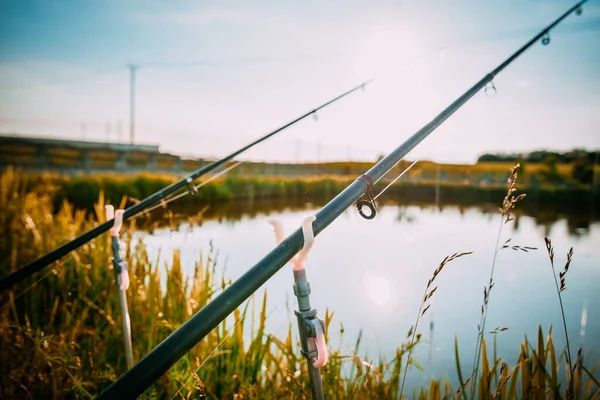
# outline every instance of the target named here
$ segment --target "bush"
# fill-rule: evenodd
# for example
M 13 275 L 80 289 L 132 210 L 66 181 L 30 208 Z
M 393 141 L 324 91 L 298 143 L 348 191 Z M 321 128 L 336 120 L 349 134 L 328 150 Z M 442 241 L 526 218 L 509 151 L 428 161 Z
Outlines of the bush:
M 586 158 L 579 158 L 573 163 L 572 176 L 573 179 L 581 183 L 587 184 L 591 184 L 593 182 L 594 176 L 593 164 Z

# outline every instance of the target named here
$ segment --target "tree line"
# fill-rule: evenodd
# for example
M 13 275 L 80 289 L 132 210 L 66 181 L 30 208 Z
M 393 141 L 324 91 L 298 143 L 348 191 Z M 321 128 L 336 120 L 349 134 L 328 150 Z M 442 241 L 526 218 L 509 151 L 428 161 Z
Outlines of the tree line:
M 564 153 L 540 150 L 524 154 L 520 153 L 502 154 L 484 154 L 478 158 L 477 162 L 518 162 L 522 164 L 533 163 L 538 163 L 544 165 L 544 169 L 541 172 L 543 179 L 550 183 L 559 183 L 564 181 L 564 177 L 558 173 L 557 164 L 571 164 L 573 167 L 571 171 L 571 178 L 579 183 L 590 184 L 597 182 L 594 172 L 594 165 L 600 165 L 600 151 L 589 151 L 581 149 L 575 149 Z
M 600 163 L 600 150 L 593 151 L 589 151 L 582 149 L 574 149 L 563 153 L 544 150 L 539 150 L 528 153 L 488 153 L 481 155 L 476 162 L 518 162 L 541 163 L 550 158 L 555 159 L 557 163 L 571 163 L 584 160 L 591 163 Z

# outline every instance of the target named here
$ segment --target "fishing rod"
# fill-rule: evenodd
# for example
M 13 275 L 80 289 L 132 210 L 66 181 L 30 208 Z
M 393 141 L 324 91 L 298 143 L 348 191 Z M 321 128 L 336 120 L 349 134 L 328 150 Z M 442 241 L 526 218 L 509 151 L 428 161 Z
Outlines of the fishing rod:
M 228 161 L 241 154 L 258 144 L 286 129 L 311 115 L 315 116 L 318 111 L 360 89 L 364 89 L 372 80 L 369 80 L 340 95 L 263 136 L 249 144 L 218 160 L 193 172 L 181 180 L 152 194 L 138 203 L 126 209 L 123 215 L 123 222 L 159 202 L 166 197 L 180 189 L 187 187 L 194 194 L 197 188 L 192 184 L 194 180 L 214 170 Z M 0 292 L 7 290 L 19 282 L 48 266 L 62 257 L 103 233 L 109 230 L 114 225 L 114 219 L 111 219 L 52 251 L 22 268 L 0 279 Z
M 140 395 L 187 352 L 214 329 L 229 315 L 285 265 L 301 250 L 304 244 L 303 229 L 298 228 L 219 295 L 193 316 L 99 395 L 97 399 L 132 399 Z M 369 193 L 374 184 L 384 176 L 415 147 L 479 91 L 487 85 L 503 70 L 541 38 L 544 45 L 549 44 L 549 31 L 574 12 L 581 15 L 582 5 L 588 0 L 582 0 L 545 28 L 503 62 L 495 69 L 480 80 L 452 103 L 433 119 L 365 173 L 358 178 L 316 213 L 312 226 L 314 236 L 318 235 L 347 209 Z

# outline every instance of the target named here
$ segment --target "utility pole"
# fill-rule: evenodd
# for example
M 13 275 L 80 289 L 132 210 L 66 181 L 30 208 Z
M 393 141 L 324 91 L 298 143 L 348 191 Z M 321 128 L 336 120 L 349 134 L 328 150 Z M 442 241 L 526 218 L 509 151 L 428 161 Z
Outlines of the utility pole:
M 592 188 L 592 197 L 591 204 L 592 202 L 591 218 L 591 222 L 593 223 L 595 216 L 595 209 L 596 199 L 598 184 L 597 169 L 598 161 L 600 153 L 600 149 L 594 151 L 594 163 L 592 169 L 593 167 Z
M 134 144 L 135 130 L 135 73 L 139 66 L 137 65 L 131 64 L 129 65 L 130 75 L 130 144 L 132 145 Z

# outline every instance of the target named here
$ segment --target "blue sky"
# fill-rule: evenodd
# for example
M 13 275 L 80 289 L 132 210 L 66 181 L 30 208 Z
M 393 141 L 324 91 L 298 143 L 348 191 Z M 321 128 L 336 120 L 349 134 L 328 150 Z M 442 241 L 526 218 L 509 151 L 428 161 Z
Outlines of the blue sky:
M 191 156 L 221 156 L 369 78 L 376 79 L 364 92 L 358 92 L 320 112 L 318 121 L 308 119 L 246 154 L 248 159 L 274 161 L 309 161 L 341 159 L 372 160 L 394 148 L 519 47 L 525 41 L 575 3 L 568 1 L 405 1 L 213 1 L 3 0 L 0 4 L 0 132 L 92 140 L 127 140 L 129 124 L 129 63 L 138 64 L 136 102 L 136 142 L 159 144 L 164 151 Z M 575 147 L 600 148 L 600 1 L 590 0 L 580 18 L 573 15 L 551 33 L 551 46 L 536 45 L 494 80 L 499 93 L 492 99 L 480 93 L 410 154 L 409 158 L 453 162 L 473 162 L 479 154 L 491 151 L 525 151 L 542 148 L 565 150 Z

